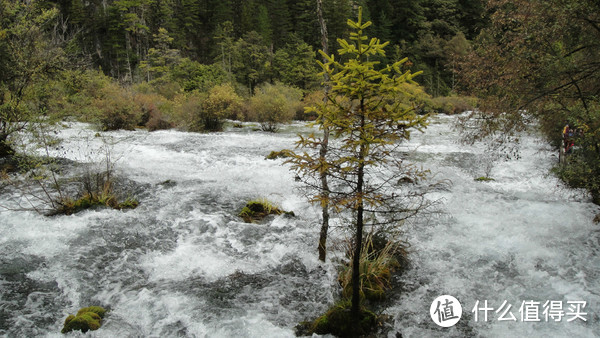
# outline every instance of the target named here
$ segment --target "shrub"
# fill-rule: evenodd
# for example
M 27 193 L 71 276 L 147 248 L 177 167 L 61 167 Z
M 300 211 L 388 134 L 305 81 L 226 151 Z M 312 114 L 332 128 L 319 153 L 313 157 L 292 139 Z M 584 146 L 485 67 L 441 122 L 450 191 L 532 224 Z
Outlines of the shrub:
M 203 124 L 200 118 L 202 115 L 203 103 L 206 98 L 206 94 L 195 91 L 177 95 L 174 100 L 173 119 L 177 126 L 189 131 L 203 131 Z
M 417 113 L 422 114 L 426 114 L 432 112 L 432 108 L 433 104 L 431 96 L 425 92 L 425 90 L 423 87 L 416 84 L 410 83 L 405 82 L 400 85 L 402 89 L 400 92 L 400 97 L 396 98 L 396 102 L 394 103 L 399 103 L 401 108 L 406 109 L 414 108 Z
M 95 100 L 101 98 L 105 93 L 104 88 L 112 84 L 113 80 L 102 73 L 101 71 L 93 70 L 81 71 L 69 70 L 61 73 L 63 78 L 62 83 L 64 94 L 64 108 L 65 114 L 76 117 L 79 120 L 85 122 L 97 122 L 96 117 Z
M 432 108 L 434 112 L 438 113 L 451 115 L 458 114 L 462 113 L 466 111 L 474 110 L 477 104 L 477 100 L 471 97 L 455 96 L 447 96 L 445 97 L 437 97 L 432 99 Z
M 171 100 L 175 98 L 177 94 L 178 94 L 182 91 L 182 87 L 178 82 L 169 80 L 165 77 L 162 77 L 151 81 L 149 84 L 151 87 L 153 92 L 164 97 L 169 100 Z
M 164 117 L 160 112 L 156 111 L 150 114 L 150 118 L 146 124 L 145 125 L 148 130 L 152 132 L 152 131 L 168 129 L 174 128 L 175 124 L 171 122 L 164 118 Z
M 23 175 L 21 179 L 5 176 L 6 182 L 21 192 L 22 196 L 21 200 L 15 200 L 19 207 L 14 210 L 33 210 L 48 216 L 73 214 L 82 210 L 98 206 L 104 206 L 116 209 L 128 209 L 138 207 L 138 201 L 130 197 L 123 199 L 128 193 L 119 188 L 114 175 L 115 162 L 110 148 L 112 144 L 103 139 L 103 146 L 88 157 L 90 163 L 86 164 L 85 171 L 82 175 L 69 178 L 58 176 L 67 162 L 53 158 L 34 156 L 20 155 L 17 164 Z M 46 134 L 40 132 L 39 137 L 40 147 L 47 153 L 53 144 Z M 103 157 L 103 161 L 97 161 L 98 154 Z M 27 207 L 21 206 L 21 201 L 26 203 Z
M 146 126 L 152 118 L 158 118 L 162 117 L 162 108 L 167 104 L 167 100 L 163 97 L 157 94 L 153 93 L 147 93 L 137 92 L 133 97 L 134 102 L 138 110 L 139 118 L 139 126 Z
M 202 121 L 204 130 L 217 131 L 222 129 L 223 119 L 227 117 L 237 116 L 241 110 L 242 102 L 241 98 L 236 93 L 232 85 L 228 84 L 225 84 L 214 87 L 209 91 L 208 96 L 204 101 L 202 105 L 202 112 L 199 117 Z
M 136 108 L 132 95 L 129 91 L 122 88 L 114 83 L 112 83 L 101 89 L 100 97 L 94 99 L 93 104 L 96 110 L 97 121 L 103 131 L 124 129 L 129 130 L 133 130 L 139 123 L 140 117 Z
M 78 198 L 73 198 L 68 194 L 61 193 L 53 200 L 54 210 L 48 213 L 49 216 L 56 215 L 70 215 L 80 211 L 95 207 L 106 207 L 119 210 L 126 209 L 133 209 L 140 205 L 138 201 L 132 197 L 128 197 L 121 201 L 115 189 L 115 182 L 113 170 L 113 163 L 109 162 L 106 170 L 102 172 L 98 172 L 88 169 L 82 177 L 78 179 L 79 187 Z
M 600 161 L 597 154 L 595 154 L 594 150 L 586 150 L 583 146 L 582 149 L 576 149 L 573 154 L 567 157 L 567 160 L 565 165 L 555 168 L 554 171 L 560 179 L 566 182 L 571 188 L 580 188 L 588 190 L 591 195 L 593 203 L 600 205 Z
M 301 106 L 300 100 L 302 96 L 302 92 L 298 89 L 280 84 L 270 85 L 272 84 L 266 84 L 256 89 L 255 95 L 250 99 L 249 108 L 250 119 L 260 123 L 263 131 L 277 132 L 278 125 L 282 123 L 291 122 L 296 112 Z
M 171 106 L 170 102 L 162 96 L 154 93 L 148 93 L 138 92 L 134 97 L 134 101 L 138 109 L 138 113 L 140 117 L 139 124 L 140 126 L 144 126 L 150 131 L 173 128 L 174 124 L 169 119 L 163 112 L 170 110 Z

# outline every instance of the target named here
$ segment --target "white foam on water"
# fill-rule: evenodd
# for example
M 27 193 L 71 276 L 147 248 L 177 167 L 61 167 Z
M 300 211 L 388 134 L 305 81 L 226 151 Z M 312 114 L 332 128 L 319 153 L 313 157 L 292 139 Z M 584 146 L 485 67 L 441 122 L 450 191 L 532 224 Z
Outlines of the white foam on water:
M 479 335 L 495 337 L 518 336 L 592 336 L 600 334 L 597 316 L 600 286 L 595 280 L 600 274 L 598 266 L 598 233 L 592 220 L 598 209 L 586 197 L 571 191 L 548 173 L 555 159 L 550 148 L 531 136 L 524 136 L 522 142 L 521 159 L 498 163 L 492 171 L 493 182 L 474 182 L 475 175 L 461 167 L 456 167 L 449 171 L 464 173 L 452 175 L 453 185 L 451 191 L 445 194 L 444 211 L 447 217 L 409 230 L 409 241 L 412 245 L 415 269 L 402 278 L 416 289 L 402 296 L 398 304 L 385 312 L 396 315 L 396 329 L 409 337 L 428 335 L 456 336 Z M 543 303 L 548 300 L 563 301 L 567 313 L 567 301 L 587 301 L 588 322 L 579 321 L 554 323 L 539 323 L 521 322 L 518 311 L 523 301 L 530 300 Z M 428 316 L 429 305 L 438 295 L 449 294 L 458 298 L 469 315 L 458 328 L 444 329 L 437 327 Z M 488 322 L 474 321 L 471 311 L 478 300 L 482 302 L 487 299 L 496 310 L 506 300 L 512 307 L 517 323 L 497 321 L 499 314 L 494 313 Z M 439 160 L 455 150 L 447 144 L 436 146 L 430 143 L 425 151 L 436 152 L 438 156 L 431 157 L 424 165 L 445 174 L 448 163 Z M 424 137 L 431 132 L 443 134 L 444 125 L 433 125 Z M 429 138 L 427 142 L 436 142 L 436 138 Z M 412 142 L 419 144 L 420 137 Z M 592 238 L 592 246 L 586 244 Z
M 100 159 L 103 139 L 110 141 L 119 174 L 139 184 L 143 197 L 139 208 L 129 211 L 99 210 L 49 218 L 29 212 L 0 212 L 0 253 L 11 272 L 25 263 L 31 264 L 10 280 L 0 280 L 0 307 L 7 315 L 7 328 L 0 327 L 0 334 L 57 337 L 67 314 L 88 305 L 102 305 L 111 309 L 102 329 L 91 334 L 98 337 L 134 336 L 259 337 L 292 337 L 295 324 L 323 312 L 332 303 L 337 291 L 335 264 L 320 264 L 315 251 L 319 225 L 319 209 L 307 203 L 284 160 L 264 160 L 269 151 L 294 148 L 295 133 L 306 129 L 298 123 L 277 134 L 236 130 L 207 134 L 164 131 L 149 133 L 144 131 L 100 133 L 100 138 L 88 125 L 76 123 L 59 133 L 64 140 L 55 155 L 83 162 Z M 413 133 L 413 139 L 401 148 L 431 172 L 436 180 L 452 180 L 451 188 L 430 193 L 429 199 L 442 201 L 440 216 L 407 222 L 406 235 L 410 244 L 413 268 L 400 277 L 407 290 L 386 312 L 394 317 L 394 328 L 405 337 L 440 336 L 520 336 L 581 337 L 599 335 L 598 310 L 600 289 L 599 232 L 591 220 L 598 211 L 583 192 L 570 189 L 548 173 L 555 160 L 552 150 L 535 136 L 522 137 L 521 159 L 497 163 L 491 174 L 495 182 L 474 182 L 483 172 L 477 166 L 485 149 L 483 145 L 467 146 L 458 143 L 458 133 L 451 128 L 455 117 L 437 117 L 424 134 Z M 511 303 L 516 317 L 522 300 L 587 301 L 588 322 L 532 323 L 487 321 L 475 322 L 471 311 L 476 301 L 488 300 L 496 308 L 504 299 Z M 463 303 L 464 317 L 455 328 L 441 329 L 432 322 L 428 310 L 432 300 L 443 293 L 455 296 Z M 296 218 L 272 217 L 263 224 L 245 224 L 237 215 L 247 200 L 263 197 L 296 214 Z M 342 240 L 345 232 L 333 226 L 331 243 Z

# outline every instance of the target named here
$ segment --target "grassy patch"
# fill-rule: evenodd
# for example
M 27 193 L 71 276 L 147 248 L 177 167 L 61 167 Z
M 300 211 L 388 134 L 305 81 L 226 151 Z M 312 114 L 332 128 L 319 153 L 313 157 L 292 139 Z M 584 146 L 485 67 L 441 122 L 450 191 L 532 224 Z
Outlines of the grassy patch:
M 381 245 L 374 245 L 375 241 L 370 236 L 365 239 L 365 243 L 361 251 L 360 266 L 360 294 L 361 298 L 371 301 L 380 301 L 385 299 L 385 293 L 392 286 L 390 284 L 392 273 L 401 266 L 397 256 L 402 255 L 403 251 L 401 247 L 396 242 L 387 241 Z M 338 279 L 342 287 L 342 295 L 346 298 L 352 297 L 352 266 L 351 268 L 352 257 L 350 256 L 350 263 L 344 266 L 339 274 Z
M 70 215 L 80 211 L 96 207 L 106 207 L 119 210 L 128 209 L 134 209 L 140 204 L 135 198 L 129 198 L 119 202 L 115 194 L 111 193 L 101 194 L 85 194 L 78 199 L 74 199 L 67 197 L 57 202 L 58 207 L 48 215 Z

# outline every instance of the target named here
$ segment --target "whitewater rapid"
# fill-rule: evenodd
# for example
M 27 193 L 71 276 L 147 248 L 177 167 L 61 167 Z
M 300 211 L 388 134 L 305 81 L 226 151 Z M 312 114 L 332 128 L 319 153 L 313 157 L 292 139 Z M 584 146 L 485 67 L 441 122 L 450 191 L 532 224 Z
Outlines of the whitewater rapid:
M 302 123 L 295 123 L 274 134 L 254 131 L 252 125 L 211 134 L 160 131 L 106 132 L 99 136 L 89 125 L 75 123 L 59 132 L 63 142 L 55 154 L 81 163 L 101 158 L 102 139 L 109 140 L 119 175 L 126 177 L 133 193 L 142 203 L 135 210 L 91 210 L 68 216 L 45 217 L 29 211 L 0 211 L 0 336 L 59 336 L 65 316 L 84 306 L 101 305 L 110 310 L 101 329 L 90 334 L 96 337 L 294 337 L 294 325 L 324 312 L 334 301 L 338 291 L 334 263 L 321 264 L 316 256 L 319 211 L 307 202 L 287 165 L 281 160 L 264 160 L 269 151 L 295 147 L 296 133 L 308 131 Z M 398 332 L 405 337 L 442 336 L 516 336 L 587 337 L 600 335 L 598 316 L 599 231 L 591 219 L 600 211 L 582 192 L 569 189 L 548 173 L 556 159 L 551 148 L 535 136 L 522 136 L 521 159 L 498 163 L 490 174 L 496 181 L 475 183 L 474 178 L 484 175 L 480 168 L 484 146 L 460 146 L 458 133 L 452 128 L 454 117 L 437 116 L 424 134 L 414 133 L 412 140 L 403 146 L 410 159 L 430 170 L 432 179 L 452 182 L 448 189 L 431 192 L 428 198 L 439 202 L 438 213 L 407 222 L 404 235 L 411 247 L 412 268 L 394 282 L 402 287 L 384 313 L 390 316 L 391 336 Z M 586 301 L 587 321 L 521 322 L 518 310 L 522 301 Z M 297 214 L 295 218 L 274 217 L 265 224 L 246 224 L 236 215 L 247 200 L 264 197 Z M 440 328 L 430 319 L 429 308 L 434 298 L 446 294 L 456 297 L 463 305 L 463 317 L 455 327 Z M 494 308 L 508 301 L 518 321 L 498 321 L 496 312 L 490 313 L 488 321 L 475 320 L 472 311 L 476 301 L 485 301 Z M 15 196 L 11 189 L 0 190 L 0 203 Z M 332 244 L 343 241 L 341 230 L 332 232 Z

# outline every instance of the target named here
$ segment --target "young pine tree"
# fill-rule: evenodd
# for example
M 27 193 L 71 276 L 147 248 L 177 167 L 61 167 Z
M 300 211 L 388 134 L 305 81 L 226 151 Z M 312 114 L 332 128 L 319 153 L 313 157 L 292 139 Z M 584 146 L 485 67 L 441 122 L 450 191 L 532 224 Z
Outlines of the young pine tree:
M 359 267 L 363 237 L 364 227 L 394 226 L 416 211 L 414 207 L 404 204 L 406 195 L 398 183 L 400 178 L 419 174 L 403 163 L 394 150 L 400 142 L 409 138 L 411 130 L 421 130 L 426 127 L 426 116 L 418 116 L 413 109 L 406 109 L 406 103 L 400 100 L 407 82 L 419 73 L 401 72 L 401 66 L 407 59 L 380 68 L 377 62 L 368 60 L 378 56 L 385 56 L 384 48 L 388 43 L 375 38 L 368 39 L 364 31 L 372 22 L 362 22 L 362 10 L 359 8 L 358 21 L 347 20 L 351 31 L 350 40 L 337 39 L 340 46 L 338 53 L 348 61 L 341 63 L 331 56 L 319 51 L 327 61 L 319 64 L 329 79 L 330 90 L 327 94 L 327 101 L 314 108 L 318 115 L 316 122 L 320 129 L 330 130 L 332 139 L 329 143 L 329 149 L 325 158 L 321 157 L 318 152 L 321 141 L 313 135 L 301 138 L 296 144 L 305 151 L 301 154 L 295 154 L 291 163 L 309 185 L 317 187 L 322 173 L 326 172 L 330 179 L 328 192 L 317 189 L 311 200 L 322 204 L 327 204 L 336 211 L 348 210 L 352 216 L 353 235 L 352 288 L 352 303 L 351 314 L 355 322 L 359 322 L 360 313 L 360 278 Z

